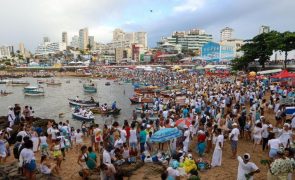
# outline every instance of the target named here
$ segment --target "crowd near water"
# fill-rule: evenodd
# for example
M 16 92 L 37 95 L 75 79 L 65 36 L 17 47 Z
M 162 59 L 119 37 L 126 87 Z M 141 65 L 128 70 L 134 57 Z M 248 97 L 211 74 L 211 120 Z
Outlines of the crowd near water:
M 7 104 L 7 119 L 9 126 L 0 132 L 0 163 L 5 164 L 9 156 L 13 156 L 18 163 L 20 173 L 29 179 L 35 179 L 37 169 L 41 174 L 63 177 L 61 170 L 68 165 L 68 156 L 76 156 L 76 162 L 80 167 L 79 173 L 82 179 L 86 179 L 94 172 L 99 172 L 101 179 L 122 179 L 124 175 L 118 173 L 120 167 L 140 162 L 161 164 L 165 166 L 165 170 L 161 174 L 161 179 L 200 179 L 200 172 L 204 173 L 203 178 L 212 169 L 227 166 L 222 162 L 226 158 L 231 158 L 239 163 L 234 171 L 238 180 L 254 179 L 261 171 L 261 166 L 267 166 L 267 172 L 264 178 L 271 180 L 282 179 L 291 180 L 294 175 L 295 162 L 294 158 L 295 148 L 295 112 L 289 113 L 287 104 L 282 103 L 287 99 L 294 99 L 295 95 L 294 88 L 271 82 L 270 78 L 260 79 L 246 75 L 208 76 L 197 71 L 185 71 L 173 70 L 149 71 L 129 69 L 107 69 L 101 68 L 96 71 L 108 76 L 112 83 L 133 83 L 135 93 L 133 98 L 138 99 L 138 106 L 132 106 L 129 102 L 124 104 L 119 102 L 114 109 L 126 106 L 134 109 L 127 113 L 128 117 L 119 117 L 111 122 L 91 122 L 81 121 L 79 126 L 72 126 L 73 120 L 57 119 L 53 121 L 48 121 L 46 128 L 34 126 L 33 121 L 36 111 L 28 104 L 23 107 L 14 102 Z M 237 154 L 241 140 L 254 144 L 241 154 Z M 20 128 L 14 144 L 10 144 L 11 132 L 16 125 Z M 264 152 L 263 157 L 260 164 L 254 163 L 251 157 Z M 231 157 L 223 157 L 224 146 L 229 146 L 231 151 Z M 120 96 L 126 96 L 125 91 L 120 93 Z M 144 99 L 152 99 L 146 103 Z

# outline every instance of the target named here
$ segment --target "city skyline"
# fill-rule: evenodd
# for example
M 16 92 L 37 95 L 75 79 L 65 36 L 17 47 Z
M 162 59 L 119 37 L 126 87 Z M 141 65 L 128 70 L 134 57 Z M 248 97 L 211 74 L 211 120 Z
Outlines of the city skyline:
M 118 1 L 112 0 L 111 1 L 103 0 L 97 1 L 93 0 L 81 1 L 83 0 L 69 1 L 48 0 L 38 1 L 37 0 L 21 1 L 11 0 L 13 1 L 7 1 L 0 6 L 1 14 L 0 19 L 2 23 L 0 41 L 0 45 L 14 45 L 16 48 L 20 42 L 24 43 L 25 47 L 33 52 L 36 46 L 41 43 L 44 36 L 48 36 L 53 41 L 61 42 L 61 33 L 65 31 L 68 35 L 69 41 L 74 35 L 78 35 L 79 29 L 85 27 L 89 27 L 89 34 L 95 37 L 95 41 L 104 43 L 111 42 L 114 28 L 120 28 L 129 32 L 143 31 L 148 33 L 148 37 L 149 47 L 155 47 L 157 42 L 161 37 L 170 35 L 173 31 L 183 31 L 195 28 L 200 28 L 213 35 L 214 41 L 219 41 L 220 30 L 227 26 L 235 29 L 235 38 L 248 39 L 258 34 L 260 25 L 266 25 L 277 31 L 294 31 L 295 23 L 292 19 L 291 8 L 295 6 L 295 2 L 284 0 L 280 1 L 270 0 L 262 0 L 258 2 L 251 0 L 247 1 L 239 0 L 225 0 L 222 4 L 215 0 L 164 0 L 153 2 L 146 0 L 137 1 L 133 0 Z

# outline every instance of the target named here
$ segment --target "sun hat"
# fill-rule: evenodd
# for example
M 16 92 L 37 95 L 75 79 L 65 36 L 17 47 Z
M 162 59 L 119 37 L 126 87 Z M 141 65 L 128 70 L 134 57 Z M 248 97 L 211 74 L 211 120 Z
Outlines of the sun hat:
M 250 156 L 251 157 L 249 153 L 245 153 L 243 156 L 243 159 L 246 160 L 250 160 Z

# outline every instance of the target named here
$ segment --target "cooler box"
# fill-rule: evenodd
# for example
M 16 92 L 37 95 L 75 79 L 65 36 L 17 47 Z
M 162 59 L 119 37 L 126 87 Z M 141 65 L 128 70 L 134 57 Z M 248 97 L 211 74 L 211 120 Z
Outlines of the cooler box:
M 285 108 L 286 115 L 293 115 L 291 114 L 295 113 L 295 106 L 291 107 L 286 107 L 286 110 Z

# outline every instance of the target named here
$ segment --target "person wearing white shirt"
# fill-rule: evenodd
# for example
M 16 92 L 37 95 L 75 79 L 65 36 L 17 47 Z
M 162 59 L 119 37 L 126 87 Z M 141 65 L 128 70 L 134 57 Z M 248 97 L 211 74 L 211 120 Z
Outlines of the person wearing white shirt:
M 123 143 L 126 143 L 126 139 L 127 133 L 125 129 L 124 130 L 124 126 L 123 129 L 120 130 L 120 138 Z
M 221 129 L 217 129 L 218 136 L 217 136 L 215 144 L 215 148 L 213 153 L 211 165 L 212 167 L 221 166 L 222 158 L 222 151 L 223 147 L 224 137 L 221 133 Z
M 190 131 L 187 126 L 185 126 L 185 130 L 184 135 L 185 139 L 183 143 L 183 151 L 186 153 L 188 153 L 189 144 L 190 136 Z
M 253 137 L 254 141 L 253 152 L 255 151 L 256 145 L 259 145 L 261 141 L 262 137 L 262 126 L 260 121 L 257 121 L 255 126 L 253 130 Z
M 268 129 L 272 127 L 271 123 L 270 125 L 269 122 L 266 122 L 266 123 L 262 125 L 262 150 L 264 151 L 268 142 L 269 136 L 269 131 Z
M 269 135 L 268 148 L 269 146 L 269 157 L 272 158 L 276 157 L 277 153 L 277 152 L 279 149 L 279 148 L 282 144 L 279 139 L 275 138 L 274 139 L 274 135 L 275 134 L 271 133 Z
M 239 163 L 238 168 L 237 180 L 253 180 L 253 175 L 260 172 L 259 168 L 253 162 L 249 162 L 250 158 L 250 154 L 246 153 L 243 156 L 243 158 L 240 156 L 239 155 L 237 159 Z
M 34 175 L 35 175 L 36 166 L 35 157 L 34 153 L 32 149 L 33 149 L 33 142 L 30 140 L 29 140 L 24 143 L 24 148 L 20 153 L 20 163 L 23 164 L 24 174 L 25 175 L 27 179 L 35 179 Z
M 238 142 L 238 138 L 240 134 L 239 128 L 238 130 L 237 125 L 237 123 L 234 123 L 232 124 L 233 128 L 230 134 L 231 145 L 232 153 L 232 158 L 234 159 L 236 158 L 237 150 Z
M 104 149 L 103 152 L 103 163 L 111 163 L 111 157 L 110 152 L 106 149 Z
M 15 119 L 15 115 L 13 109 L 13 107 L 9 106 L 9 109 L 7 117 L 8 117 L 9 127 L 12 127 L 14 125 Z
M 292 114 L 291 126 L 294 132 L 295 128 L 295 113 Z
M 283 144 L 284 148 L 287 148 L 289 145 L 290 141 L 292 141 L 292 132 L 293 131 L 289 130 L 290 125 L 287 122 L 286 124 L 285 122 L 284 127 L 281 134 L 278 139 L 279 139 L 282 144 Z

